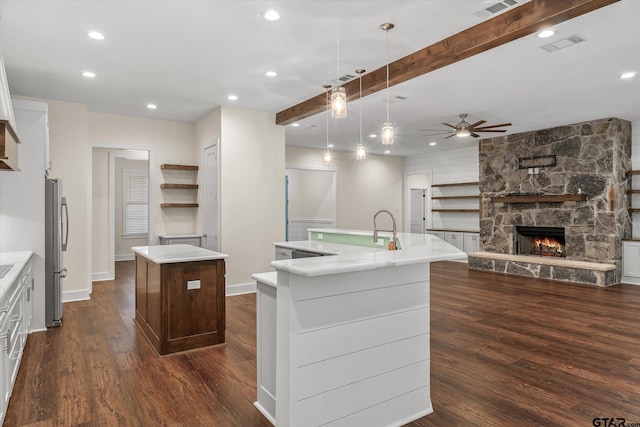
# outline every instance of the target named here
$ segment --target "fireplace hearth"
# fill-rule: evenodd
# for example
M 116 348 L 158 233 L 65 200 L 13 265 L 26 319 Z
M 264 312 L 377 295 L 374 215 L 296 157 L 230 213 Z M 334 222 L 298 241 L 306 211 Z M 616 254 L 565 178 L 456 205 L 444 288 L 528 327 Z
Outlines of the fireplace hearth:
M 550 257 L 566 257 L 565 242 L 565 232 L 563 227 L 538 227 L 516 226 L 516 236 L 515 253 L 521 255 L 547 256 Z

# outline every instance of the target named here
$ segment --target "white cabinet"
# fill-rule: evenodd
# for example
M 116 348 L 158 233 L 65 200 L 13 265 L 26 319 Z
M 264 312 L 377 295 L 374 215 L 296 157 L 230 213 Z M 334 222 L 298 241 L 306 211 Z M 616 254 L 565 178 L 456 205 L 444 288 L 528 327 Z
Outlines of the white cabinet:
M 279 260 L 292 259 L 292 249 L 276 246 L 275 249 L 275 260 Z
M 439 238 L 443 240 L 445 239 L 444 232 L 445 231 L 428 231 L 428 234 L 430 234 L 434 235 Z
M 444 233 L 444 240 L 448 243 L 463 251 L 464 251 L 464 233 L 462 232 L 455 232 L 447 231 L 445 232 Z
M 623 267 L 622 282 L 629 283 L 640 284 L 640 241 L 623 241 Z
M 30 258 L 15 279 L 6 289 L 5 293 L 0 296 L 0 426 L 4 419 L 18 371 L 29 331 L 30 320 L 33 310 L 31 297 L 33 288 L 32 262 Z M 17 268 L 18 263 L 11 268 Z
M 187 244 L 199 247 L 203 246 L 201 243 L 202 237 L 201 235 L 164 235 L 158 236 L 160 245 Z
M 464 250 L 467 254 L 479 251 L 479 233 L 464 233 Z

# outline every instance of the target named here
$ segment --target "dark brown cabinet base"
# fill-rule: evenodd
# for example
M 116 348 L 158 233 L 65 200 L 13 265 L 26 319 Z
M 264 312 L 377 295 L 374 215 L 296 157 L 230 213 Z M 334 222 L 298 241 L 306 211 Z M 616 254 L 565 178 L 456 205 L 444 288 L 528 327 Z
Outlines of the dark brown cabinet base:
M 163 355 L 225 342 L 225 263 L 224 259 L 191 262 L 156 264 L 141 256 L 136 254 L 136 307 L 135 320 L 158 354 Z

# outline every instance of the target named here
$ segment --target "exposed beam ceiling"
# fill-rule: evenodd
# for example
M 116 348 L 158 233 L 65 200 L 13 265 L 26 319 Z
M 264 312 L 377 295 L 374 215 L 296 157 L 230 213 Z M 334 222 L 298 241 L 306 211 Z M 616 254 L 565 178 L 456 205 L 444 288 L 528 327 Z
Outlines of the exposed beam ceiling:
M 458 33 L 395 61 L 389 64 L 389 86 L 393 86 L 494 48 L 539 31 L 543 28 L 552 26 L 619 1 L 620 0 L 532 0 L 532 1 Z M 322 112 L 326 110 L 326 94 L 323 93 L 277 113 L 275 122 L 280 125 L 286 125 Z M 386 88 L 386 65 L 362 76 L 362 96 L 373 94 Z M 355 79 L 343 85 L 349 102 L 359 97 L 359 80 Z

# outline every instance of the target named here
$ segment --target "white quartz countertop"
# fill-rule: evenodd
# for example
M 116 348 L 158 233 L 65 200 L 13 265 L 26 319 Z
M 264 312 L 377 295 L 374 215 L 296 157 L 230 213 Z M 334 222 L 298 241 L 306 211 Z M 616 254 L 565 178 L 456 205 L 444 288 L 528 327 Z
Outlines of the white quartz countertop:
M 195 246 L 186 244 L 178 244 L 174 245 L 166 245 L 146 246 L 132 247 L 133 251 L 138 254 L 157 264 L 201 261 L 208 260 L 223 259 L 229 256 L 226 254 Z
M 277 287 L 277 272 L 273 271 L 274 272 L 256 273 L 251 275 L 251 278 L 259 282 L 272 287 Z
M 358 249 L 334 256 L 306 258 L 274 261 L 270 264 L 276 269 L 304 276 L 317 276 L 335 274 L 420 263 L 456 259 L 467 259 L 467 254 L 431 234 L 397 233 L 400 250 L 388 251 L 349 245 L 340 245 Z M 319 229 L 310 229 L 308 231 L 373 236 L 373 232 L 365 230 Z
M 6 274 L 3 278 L 0 279 L 0 297 L 2 297 L 6 291 L 11 285 L 18 278 L 19 274 L 24 266 L 33 255 L 33 251 L 20 251 L 18 252 L 0 252 L 0 265 L 12 265 L 11 269 Z

